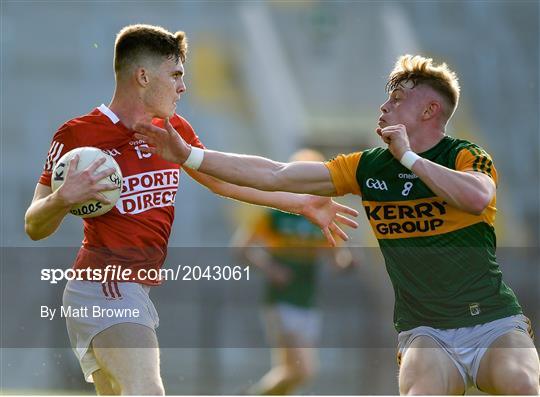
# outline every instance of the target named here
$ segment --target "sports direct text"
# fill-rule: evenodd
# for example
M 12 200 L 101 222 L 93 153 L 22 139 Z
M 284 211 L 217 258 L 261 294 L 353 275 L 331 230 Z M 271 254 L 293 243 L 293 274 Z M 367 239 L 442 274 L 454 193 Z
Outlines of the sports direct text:
M 154 208 L 173 206 L 175 201 L 179 180 L 179 169 L 166 169 L 142 173 L 125 177 L 120 198 L 115 205 L 121 214 L 137 214 L 148 210 Z
M 179 265 L 174 268 L 168 268 L 154 269 L 156 268 L 134 270 L 120 266 L 114 265 L 108 265 L 103 268 L 83 268 L 79 269 L 45 268 L 41 270 L 41 281 L 47 281 L 51 284 L 56 284 L 60 281 L 69 281 L 73 280 L 84 281 L 84 280 L 105 283 L 111 281 L 127 282 L 136 280 L 143 281 L 197 281 L 201 280 L 228 281 L 232 280 L 237 281 L 250 279 L 250 267 L 246 265 Z

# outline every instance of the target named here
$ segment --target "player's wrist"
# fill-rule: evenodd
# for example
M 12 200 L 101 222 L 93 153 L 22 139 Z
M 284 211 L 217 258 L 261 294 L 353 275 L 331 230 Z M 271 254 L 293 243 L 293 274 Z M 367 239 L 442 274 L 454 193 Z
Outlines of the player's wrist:
M 309 204 L 310 195 L 302 194 L 290 193 L 291 199 L 287 203 L 287 208 L 281 209 L 287 212 L 289 212 L 296 215 L 305 216 L 309 215 L 309 208 L 310 202 Z
M 421 157 L 409 149 L 409 150 L 405 151 L 399 160 L 401 164 L 410 170 L 411 170 L 416 161 L 420 159 Z
M 183 163 L 182 165 L 185 167 L 192 168 L 190 169 L 198 170 L 201 165 L 204 158 L 204 153 L 205 151 L 203 149 L 192 146 L 190 146 L 190 151 L 187 157 Z
M 55 204 L 59 207 L 66 209 L 70 209 L 72 206 L 76 204 L 76 203 L 67 196 L 61 186 L 60 188 L 51 194 L 51 198 L 53 199 Z

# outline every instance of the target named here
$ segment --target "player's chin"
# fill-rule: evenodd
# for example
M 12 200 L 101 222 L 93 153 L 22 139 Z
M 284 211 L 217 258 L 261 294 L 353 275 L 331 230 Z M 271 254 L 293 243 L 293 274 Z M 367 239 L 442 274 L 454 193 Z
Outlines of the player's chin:
M 157 117 L 161 119 L 170 118 L 174 116 L 176 108 L 176 105 L 173 106 L 168 109 L 163 109 Z

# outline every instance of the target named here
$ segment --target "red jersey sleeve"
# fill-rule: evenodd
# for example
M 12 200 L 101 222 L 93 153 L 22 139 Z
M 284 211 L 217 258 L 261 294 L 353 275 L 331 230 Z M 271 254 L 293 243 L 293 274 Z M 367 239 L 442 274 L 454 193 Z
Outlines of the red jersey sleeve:
M 204 149 L 205 147 L 199 139 L 195 132 L 193 128 L 189 123 L 189 122 L 179 115 L 175 114 L 170 120 L 172 125 L 180 135 L 187 143 L 191 145 L 199 148 Z
M 64 154 L 77 147 L 75 141 L 72 131 L 67 124 L 63 124 L 54 135 L 46 158 L 43 170 L 38 182 L 47 186 L 51 186 L 51 179 L 52 171 L 57 162 Z

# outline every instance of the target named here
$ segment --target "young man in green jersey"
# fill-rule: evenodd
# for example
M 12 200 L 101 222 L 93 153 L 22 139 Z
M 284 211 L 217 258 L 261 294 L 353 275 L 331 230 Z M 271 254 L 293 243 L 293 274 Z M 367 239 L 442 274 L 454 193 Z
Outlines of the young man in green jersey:
M 318 349 L 322 324 L 322 318 L 317 302 L 318 281 L 322 265 L 327 263 L 340 270 L 348 269 L 358 263 L 353 257 L 349 249 L 345 247 L 335 250 L 328 249 L 329 245 L 316 227 L 304 218 L 293 214 L 266 209 L 254 217 L 250 216 L 249 225 L 239 228 L 232 243 L 251 264 L 260 270 L 265 279 L 263 314 L 267 338 L 272 350 L 272 368 L 259 380 L 247 389 L 247 394 L 260 395 L 283 395 L 292 394 L 316 376 L 319 368 Z M 311 149 L 301 149 L 294 153 L 288 161 L 324 161 L 323 154 Z
M 265 281 L 263 314 L 267 338 L 272 350 L 272 368 L 260 379 L 246 390 L 249 395 L 284 395 L 291 394 L 314 377 L 318 371 L 318 353 L 316 347 L 318 343 L 321 327 L 321 316 L 316 304 L 317 279 L 321 262 L 328 259 L 325 254 L 329 251 L 320 248 L 329 246 L 324 237 L 310 222 L 293 214 L 266 209 L 255 217 L 251 217 L 250 227 L 241 227 L 235 235 L 233 243 L 247 260 L 261 271 Z M 308 149 L 303 149 L 294 153 L 289 161 L 323 161 L 324 157 L 321 153 Z
M 147 151 L 229 182 L 268 191 L 286 191 L 330 196 L 350 193 L 361 195 L 365 211 L 380 245 L 395 292 L 394 324 L 398 332 L 399 389 L 401 394 L 463 394 L 469 386 L 475 385 L 482 391 L 498 394 L 539 394 L 539 359 L 530 334 L 530 325 L 511 289 L 504 284 L 496 259 L 494 225 L 496 198 L 497 172 L 489 155 L 475 144 L 447 136 L 444 128 L 458 105 L 459 87 L 456 75 L 445 64 L 434 65 L 430 58 L 406 55 L 399 58 L 387 82 L 388 100 L 382 105 L 377 132 L 387 146 L 339 156 L 328 162 L 304 162 L 282 163 L 259 157 L 224 153 L 193 148 L 183 142 L 168 122 L 165 129 L 141 124 L 135 127 L 149 146 Z

